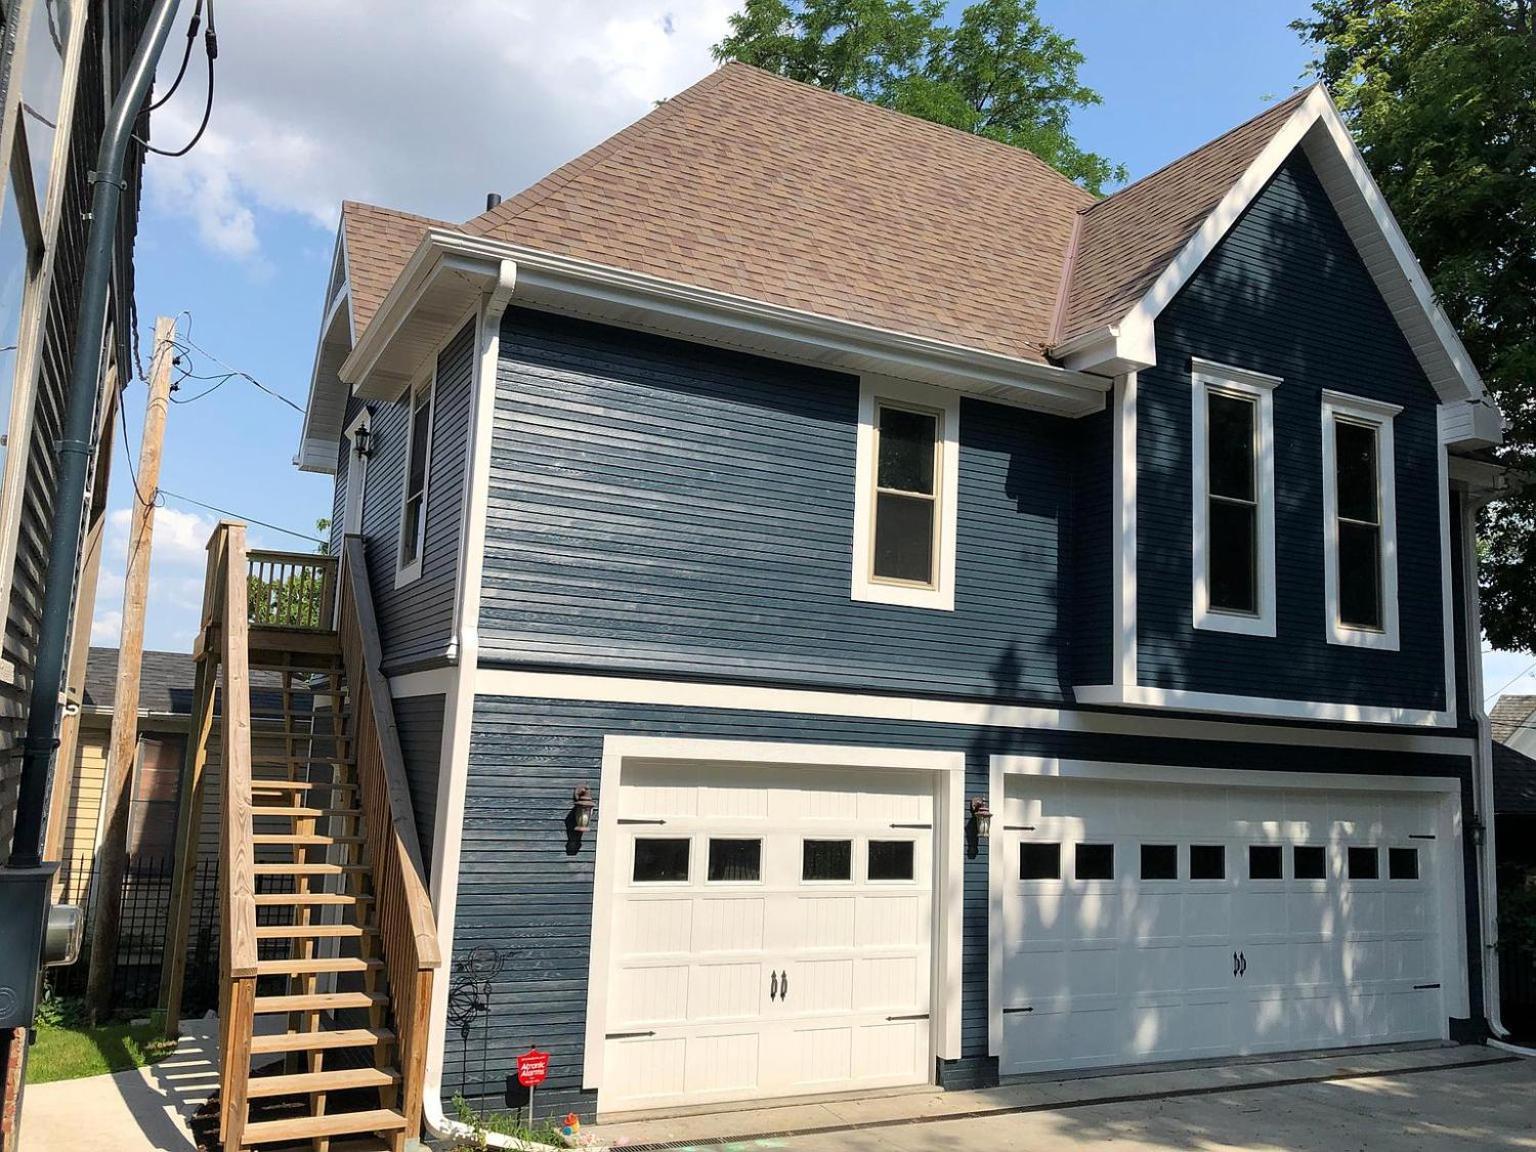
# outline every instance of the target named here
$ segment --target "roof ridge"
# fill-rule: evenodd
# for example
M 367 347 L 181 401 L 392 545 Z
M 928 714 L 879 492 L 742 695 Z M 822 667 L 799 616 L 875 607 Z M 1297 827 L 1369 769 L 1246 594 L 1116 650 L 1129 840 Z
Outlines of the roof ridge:
M 460 227 L 476 234 L 484 234 L 501 225 L 508 224 L 587 173 L 622 154 L 637 144 L 668 119 L 682 103 L 711 88 L 719 81 L 729 65 L 716 68 L 690 86 L 658 103 L 650 112 L 593 146 L 496 206 L 464 222 Z
M 1003 154 L 1024 157 L 1065 186 L 1091 202 L 1099 202 L 1096 197 L 1030 150 L 900 111 L 877 103 L 795 79 L 736 60 L 731 60 L 721 69 L 735 67 L 786 85 L 805 89 L 832 98 L 850 103 L 940 134 L 957 137 L 974 145 L 981 145 Z
M 1283 109 L 1297 105 L 1314 89 L 1322 86 L 1322 81 L 1316 81 L 1311 84 L 1297 90 L 1279 102 L 1259 112 L 1215 137 L 1173 158 L 1146 175 L 1079 210 L 1080 214 L 1086 216 L 1098 207 L 1107 204 L 1140 187 L 1175 166 L 1201 153 L 1209 150 L 1264 118 L 1277 114 Z

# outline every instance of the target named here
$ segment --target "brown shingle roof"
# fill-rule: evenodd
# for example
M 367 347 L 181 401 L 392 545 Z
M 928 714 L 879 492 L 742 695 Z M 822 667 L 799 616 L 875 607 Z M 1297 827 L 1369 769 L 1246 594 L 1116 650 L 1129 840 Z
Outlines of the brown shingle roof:
M 1117 321 L 1131 310 L 1311 91 L 1305 88 L 1247 122 L 1083 211 L 1081 228 L 1057 344 Z
M 459 225 L 449 224 L 408 213 L 347 200 L 342 206 L 342 227 L 345 238 L 348 277 L 354 328 L 354 340 L 359 340 L 429 226 L 457 229 Z
M 1132 307 L 1308 93 L 1301 92 L 1106 200 L 1097 201 L 1030 153 L 731 62 L 493 210 L 458 225 L 350 201 L 342 207 L 356 338 L 360 337 L 428 227 L 442 227 L 813 313 L 1035 361 L 1045 361 L 1047 347 L 1120 318 Z
M 1074 213 L 1093 198 L 1031 154 L 738 64 L 727 64 L 608 141 L 464 226 L 471 233 L 796 309 L 1042 362 Z

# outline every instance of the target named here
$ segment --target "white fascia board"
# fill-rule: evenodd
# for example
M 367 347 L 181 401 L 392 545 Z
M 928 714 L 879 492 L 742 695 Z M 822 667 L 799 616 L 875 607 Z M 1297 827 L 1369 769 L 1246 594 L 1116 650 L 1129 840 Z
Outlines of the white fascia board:
M 944 386 L 999 402 L 1077 417 L 1103 410 L 1111 381 L 1069 369 L 834 318 L 582 260 L 440 229 L 429 230 L 340 373 L 362 395 L 374 389 L 367 379 L 391 340 L 410 322 L 415 304 L 442 272 L 457 272 L 477 293 L 493 282 L 501 260 L 517 264 L 516 301 L 531 307 L 588 317 L 599 321 L 856 373 L 872 372 Z
M 1052 350 L 1052 355 L 1074 369 L 1091 372 L 1120 372 L 1130 360 L 1143 360 L 1138 369 L 1155 363 L 1155 321 L 1296 148 L 1306 142 L 1310 154 L 1322 147 L 1347 173 L 1348 179 L 1330 180 L 1320 172 L 1331 199 L 1345 193 L 1359 196 L 1392 256 L 1392 268 L 1407 283 L 1425 320 L 1427 346 L 1409 339 L 1443 401 L 1484 399 L 1487 392 L 1462 342 L 1442 310 L 1427 279 L 1339 113 L 1325 89 L 1319 84 L 1309 93 L 1140 300 L 1119 323 L 1082 335 Z M 1450 372 L 1435 371 L 1437 355 Z M 1371 274 L 1379 281 L 1381 269 L 1372 267 Z
M 1454 710 L 1435 710 L 1247 696 L 1176 689 L 1163 689 L 1145 686 L 1091 685 L 1074 687 L 1074 697 L 1079 704 L 1158 709 L 1303 721 L 1419 727 L 1452 728 L 1456 722 Z
M 338 225 L 332 263 L 327 276 L 327 285 L 336 281 L 338 268 L 342 273 L 337 292 L 325 302 L 315 350 L 296 463 L 301 471 L 335 473 L 335 441 L 340 429 L 338 420 L 336 428 L 330 428 L 320 417 L 317 407 L 321 390 L 335 387 L 335 382 L 321 380 L 320 369 L 329 335 L 339 308 L 345 308 L 349 345 L 356 335 L 352 311 L 344 228 Z

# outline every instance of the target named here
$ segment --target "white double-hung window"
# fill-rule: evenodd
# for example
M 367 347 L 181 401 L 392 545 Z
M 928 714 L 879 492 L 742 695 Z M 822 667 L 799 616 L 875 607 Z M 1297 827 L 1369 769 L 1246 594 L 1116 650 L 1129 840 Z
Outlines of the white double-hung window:
M 1325 390 L 1322 399 L 1325 595 L 1327 640 L 1332 643 L 1398 650 L 1399 644 L 1397 585 L 1393 420 L 1401 406 Z
M 911 383 L 865 378 L 861 385 L 857 442 L 852 597 L 857 600 L 948 610 L 954 607 L 959 401 L 958 394 Z
M 1275 556 L 1273 390 L 1281 381 L 1275 377 L 1196 359 L 1192 366 L 1193 624 L 1197 628 L 1265 636 L 1275 636 Z
M 435 373 L 415 387 L 410 394 L 410 406 L 404 487 L 401 510 L 400 543 L 396 581 L 396 588 L 420 577 L 427 520 L 427 507 Z

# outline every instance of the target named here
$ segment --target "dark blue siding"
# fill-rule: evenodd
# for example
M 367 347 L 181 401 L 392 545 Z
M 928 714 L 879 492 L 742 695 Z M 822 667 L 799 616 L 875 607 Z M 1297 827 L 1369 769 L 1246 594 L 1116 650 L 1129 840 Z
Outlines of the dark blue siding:
M 1436 397 L 1306 160 L 1299 153 L 1288 161 L 1158 321 L 1158 365 L 1139 376 L 1138 649 L 1140 683 L 1161 688 L 1426 709 L 1445 708 Z M 1273 396 L 1276 445 L 1277 637 L 1272 639 L 1194 630 L 1191 621 L 1190 357 L 1199 357 L 1283 377 Z M 1320 398 L 1324 388 L 1402 405 L 1395 424 L 1400 653 L 1327 644 L 1325 637 Z
M 393 705 L 415 820 L 426 866 L 430 875 L 434 839 L 437 797 L 441 762 L 445 696 L 435 695 L 394 699 Z
M 450 640 L 455 599 L 472 394 L 475 325 L 470 322 L 452 339 L 439 356 L 433 423 L 422 574 L 419 579 L 398 590 L 394 587 L 400 543 L 400 519 L 409 424 L 409 397 L 390 403 L 370 401 L 372 453 L 367 466 L 362 527 L 386 670 L 392 672 L 441 660 Z M 333 538 L 339 538 L 347 478 L 346 450 L 343 444 L 338 453 Z M 344 426 L 348 426 L 365 405 L 355 397 L 349 400 Z
M 1071 421 L 977 401 L 962 402 L 956 611 L 942 612 L 850 600 L 857 382 L 853 377 L 515 310 L 503 324 L 481 625 L 484 660 L 499 662 L 695 674 L 910 692 L 1061 698 L 1067 621 L 1058 578 L 1070 527 L 1067 478 L 1077 431 Z
M 1114 529 L 1113 412 L 1108 406 L 1104 411 L 1077 420 L 1077 446 L 1072 477 L 1072 528 L 1070 548 L 1071 683 L 1080 685 L 1109 684 L 1112 670 L 1114 570 L 1112 546 Z
M 966 751 L 968 794 L 986 795 L 991 754 L 1030 754 L 1134 762 L 1277 770 L 1450 776 L 1461 778 L 1463 810 L 1470 811 L 1470 762 L 1463 757 L 1385 752 L 1230 744 L 878 720 L 845 719 L 653 705 L 620 705 L 480 697 L 474 715 L 453 954 L 460 957 L 479 944 L 507 951 L 506 968 L 492 989 L 493 1014 L 484 1035 L 477 1030 L 467 1044 L 450 1030 L 445 1060 L 445 1091 L 498 1097 L 516 1054 L 535 1044 L 552 1052 L 550 1081 L 539 1097 L 542 1110 L 591 1112 L 594 1100 L 580 1089 L 596 836 L 587 836 L 575 854 L 568 856 L 563 822 L 574 786 L 599 787 L 603 736 L 610 734 L 834 743 Z M 987 1048 L 988 843 L 983 840 L 965 868 L 961 1061 L 941 1072 L 946 1085 L 984 1082 L 996 1074 Z M 1482 1002 L 1475 917 L 1470 917 L 1468 951 L 1474 1015 Z M 1465 875 L 1476 875 L 1468 837 Z

